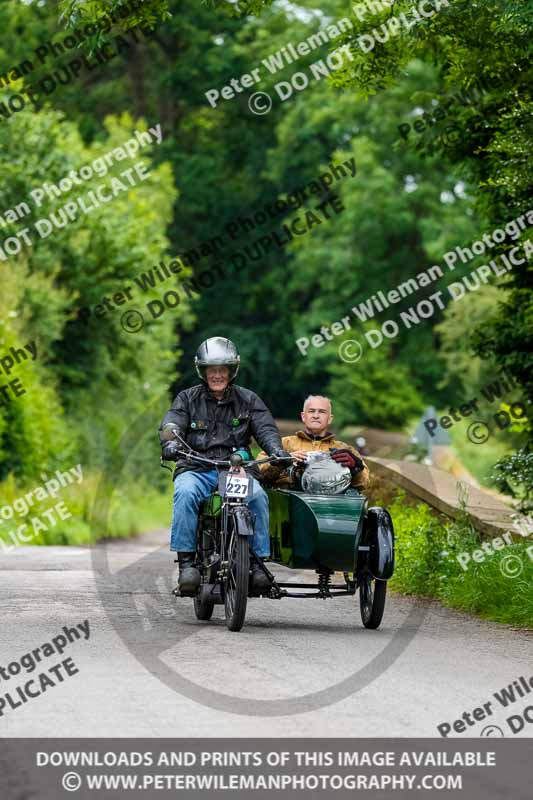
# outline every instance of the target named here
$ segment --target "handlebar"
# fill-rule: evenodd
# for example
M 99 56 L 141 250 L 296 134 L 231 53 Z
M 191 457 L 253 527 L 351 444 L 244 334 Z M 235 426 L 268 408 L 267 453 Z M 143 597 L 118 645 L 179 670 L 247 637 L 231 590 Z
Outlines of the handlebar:
M 242 467 L 246 469 L 256 465 L 267 463 L 280 462 L 288 462 L 287 458 L 275 456 L 271 456 L 263 459 L 257 459 L 246 461 L 239 454 L 235 453 L 231 455 L 229 460 L 209 459 L 199 455 L 192 451 L 178 451 L 178 455 L 186 460 L 193 459 L 197 461 L 209 464 L 216 467 Z
M 286 457 L 270 456 L 264 459 L 256 459 L 245 462 L 240 454 L 236 452 L 231 454 L 229 460 L 211 459 L 204 457 L 192 449 L 179 433 L 176 426 L 171 424 L 165 426 L 167 435 L 166 440 L 173 439 L 186 448 L 178 451 L 177 455 L 186 460 L 194 459 L 196 461 L 208 464 L 217 467 L 244 467 L 245 469 L 260 464 L 277 462 L 286 464 L 290 460 Z

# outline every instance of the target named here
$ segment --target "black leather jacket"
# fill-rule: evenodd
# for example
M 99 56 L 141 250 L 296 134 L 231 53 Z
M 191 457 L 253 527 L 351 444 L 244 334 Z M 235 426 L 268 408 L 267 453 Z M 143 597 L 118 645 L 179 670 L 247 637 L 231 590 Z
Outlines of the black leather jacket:
M 228 388 L 223 399 L 219 400 L 213 397 L 205 384 L 199 384 L 179 393 L 162 421 L 159 432 L 166 423 L 173 423 L 178 426 L 180 434 L 191 447 L 206 457 L 226 460 L 234 449 L 248 448 L 253 436 L 264 451 L 270 455 L 275 448 L 282 448 L 281 437 L 271 413 L 257 394 L 245 388 L 233 385 Z M 175 475 L 188 470 L 199 471 L 206 471 L 214 468 L 209 466 L 177 459 Z M 249 471 L 255 478 L 261 474 L 256 466 Z

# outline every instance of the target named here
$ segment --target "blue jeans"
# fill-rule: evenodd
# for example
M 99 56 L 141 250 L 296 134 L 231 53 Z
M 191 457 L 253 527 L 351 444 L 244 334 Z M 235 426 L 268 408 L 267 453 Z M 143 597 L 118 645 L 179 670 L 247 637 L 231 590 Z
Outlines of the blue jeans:
M 170 550 L 180 552 L 196 552 L 196 533 L 199 509 L 201 502 L 209 496 L 218 483 L 218 475 L 216 469 L 205 472 L 186 471 L 178 475 L 174 482 L 173 511 L 171 533 Z M 254 534 L 251 545 L 257 556 L 262 557 L 268 557 L 270 553 L 268 498 L 258 481 L 253 478 L 253 494 L 247 503 L 255 517 Z

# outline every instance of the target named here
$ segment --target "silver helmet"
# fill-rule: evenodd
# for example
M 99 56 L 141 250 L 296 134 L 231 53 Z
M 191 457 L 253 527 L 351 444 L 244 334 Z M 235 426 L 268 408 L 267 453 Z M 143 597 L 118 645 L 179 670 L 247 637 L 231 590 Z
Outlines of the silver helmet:
M 197 373 L 200 378 L 204 383 L 206 382 L 205 371 L 208 366 L 227 366 L 229 370 L 229 379 L 230 383 L 234 381 L 237 375 L 240 363 L 240 357 L 236 345 L 229 339 L 222 337 L 212 337 L 202 342 L 196 353 L 194 361 Z
M 352 477 L 349 469 L 334 461 L 329 454 L 322 451 L 308 453 L 307 463 L 301 479 L 302 489 L 307 493 L 317 495 L 332 495 L 339 494 L 345 491 L 350 485 Z

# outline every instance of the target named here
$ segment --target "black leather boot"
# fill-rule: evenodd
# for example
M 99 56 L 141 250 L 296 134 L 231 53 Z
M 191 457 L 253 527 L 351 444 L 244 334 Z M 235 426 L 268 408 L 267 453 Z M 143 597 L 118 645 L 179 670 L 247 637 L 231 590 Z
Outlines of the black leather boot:
M 271 585 L 267 575 L 265 573 L 258 562 L 254 559 L 251 565 L 251 593 L 256 596 L 264 592 L 269 593 Z
M 196 553 L 192 552 L 178 552 L 179 574 L 178 588 L 181 595 L 195 594 L 201 582 L 200 573 L 195 564 Z

